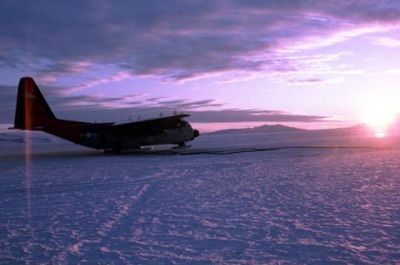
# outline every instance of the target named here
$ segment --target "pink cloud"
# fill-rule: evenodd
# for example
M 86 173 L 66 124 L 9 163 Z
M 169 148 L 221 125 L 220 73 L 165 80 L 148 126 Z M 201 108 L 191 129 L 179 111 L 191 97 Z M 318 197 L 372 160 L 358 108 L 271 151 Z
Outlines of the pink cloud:
M 133 76 L 128 72 L 126 71 L 120 71 L 110 76 L 103 78 L 94 79 L 90 81 L 84 83 L 70 88 L 65 90 L 64 91 L 65 94 L 69 94 L 88 89 L 101 84 L 106 84 L 111 82 L 115 82 L 130 78 Z

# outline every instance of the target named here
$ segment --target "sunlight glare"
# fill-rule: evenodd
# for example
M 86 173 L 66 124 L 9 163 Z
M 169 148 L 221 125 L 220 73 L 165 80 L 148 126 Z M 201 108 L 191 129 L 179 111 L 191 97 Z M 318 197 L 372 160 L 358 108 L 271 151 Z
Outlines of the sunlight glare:
M 382 138 L 386 136 L 386 133 L 383 131 L 379 131 L 379 130 L 375 132 L 375 137 L 378 138 Z
M 396 97 L 384 96 L 379 96 L 375 97 L 372 97 L 364 101 L 361 110 L 361 118 L 362 122 L 372 129 L 373 129 L 375 133 L 375 137 L 380 138 L 385 137 L 389 128 L 394 122 L 399 111 L 399 108 L 396 106 L 395 101 Z

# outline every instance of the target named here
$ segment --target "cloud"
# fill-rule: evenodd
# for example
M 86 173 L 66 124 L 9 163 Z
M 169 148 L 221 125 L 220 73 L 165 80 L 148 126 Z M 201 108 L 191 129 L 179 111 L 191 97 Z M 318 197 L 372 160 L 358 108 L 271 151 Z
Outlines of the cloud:
M 225 122 L 273 122 L 277 123 L 282 122 L 317 122 L 326 121 L 327 117 L 322 116 L 306 115 L 299 115 L 276 111 L 263 111 L 263 113 L 259 113 L 259 111 L 255 110 L 231 109 L 225 109 L 223 110 L 197 111 L 192 111 L 191 114 L 192 118 L 190 119 L 194 122 L 208 123 Z
M 83 90 L 102 84 L 105 84 L 110 82 L 123 80 L 131 77 L 131 76 L 128 72 L 124 71 L 119 71 L 111 76 L 103 78 L 99 78 L 88 81 L 83 84 L 66 89 L 65 88 L 63 93 L 68 94 Z
M 241 0 L 209 1 L 191 1 L 177 0 L 165 2 L 152 0 L 122 1 L 82 1 L 78 4 L 74 1 L 65 1 L 61 3 L 48 0 L 34 1 L 1 1 L 0 6 L 0 65 L 23 69 L 29 63 L 34 66 L 43 60 L 47 62 L 46 67 L 33 69 L 51 81 L 59 75 L 71 74 L 89 69 L 91 64 L 103 64 L 112 65 L 119 69 L 113 76 L 98 80 L 92 80 L 80 86 L 75 87 L 76 90 L 83 89 L 99 84 L 134 75 L 157 76 L 163 79 L 178 81 L 233 71 L 254 73 L 262 71 L 273 72 L 298 71 L 297 66 L 278 51 L 287 50 L 310 49 L 346 40 L 366 33 L 384 30 L 388 27 L 398 26 L 400 19 L 400 3 L 393 1 L 325 1 L 309 0 L 245 1 Z
M 319 83 L 323 82 L 323 79 L 319 78 L 309 78 L 305 79 L 295 79 L 287 80 L 291 83 L 304 84 L 310 84 Z
M 310 115 L 305 115 L 293 114 L 279 111 L 252 109 L 230 109 L 224 108 L 224 105 L 211 99 L 199 100 L 195 101 L 189 100 L 171 100 L 164 98 L 156 98 L 150 99 L 151 105 L 148 99 L 140 97 L 119 97 L 107 98 L 96 96 L 78 95 L 80 96 L 66 96 L 59 92 L 60 90 L 55 87 L 47 87 L 41 89 L 47 100 L 57 117 L 64 119 L 79 120 L 92 122 L 95 121 L 118 121 L 125 120 L 129 118 L 133 121 L 143 119 L 154 118 L 161 115 L 166 116 L 182 112 L 191 114 L 190 121 L 201 123 L 246 122 L 316 122 L 327 121 L 329 117 Z M 13 86 L 0 86 L 0 123 L 12 123 L 14 119 L 17 92 L 17 88 Z
M 396 38 L 383 37 L 381 38 L 376 39 L 374 43 L 377 45 L 391 48 L 395 48 L 400 46 L 400 39 Z

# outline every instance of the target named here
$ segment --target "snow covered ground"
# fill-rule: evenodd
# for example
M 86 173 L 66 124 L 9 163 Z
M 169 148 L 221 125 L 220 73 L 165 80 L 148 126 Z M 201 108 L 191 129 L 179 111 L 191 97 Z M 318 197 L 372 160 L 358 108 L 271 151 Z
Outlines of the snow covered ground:
M 29 156 L 17 152 L 25 151 L 25 142 L 3 136 L 0 159 L 0 264 L 245 264 L 395 264 L 400 261 L 400 150 L 395 139 L 351 139 L 336 135 L 324 136 L 291 134 L 284 137 L 280 134 L 253 135 L 218 135 L 202 136 L 194 142 L 191 150 L 198 155 L 190 155 L 188 149 L 178 155 L 155 152 L 115 156 L 91 151 L 60 141 L 33 139 L 33 155 Z M 387 148 L 353 148 L 315 149 L 301 148 L 219 155 L 210 153 L 202 154 L 203 150 L 244 150 L 255 147 L 291 147 L 295 146 L 356 147 L 391 147 Z

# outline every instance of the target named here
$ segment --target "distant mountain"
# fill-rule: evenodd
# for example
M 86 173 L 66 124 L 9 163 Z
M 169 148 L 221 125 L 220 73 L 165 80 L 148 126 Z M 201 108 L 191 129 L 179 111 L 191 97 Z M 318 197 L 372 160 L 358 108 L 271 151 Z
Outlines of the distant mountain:
M 369 134 L 373 133 L 373 129 L 372 129 L 365 125 L 359 124 L 354 126 L 348 127 L 339 128 L 327 129 L 315 130 L 328 135 L 337 134 L 349 134 L 353 135 L 364 134 Z
M 259 133 L 280 132 L 292 132 L 307 131 L 305 130 L 293 127 L 286 126 L 279 124 L 275 124 L 277 125 L 264 125 L 256 127 L 251 128 L 235 129 L 231 129 L 221 130 L 210 133 L 211 134 L 240 134 L 255 133 Z
M 26 142 L 25 135 L 24 133 L 20 132 L 13 132 L 9 133 L 0 133 L 0 143 L 24 143 Z M 37 142 L 45 143 L 46 142 L 53 142 L 53 139 L 52 141 L 51 136 L 49 137 L 44 136 L 40 135 L 41 136 L 36 135 L 32 135 L 32 141 Z
M 20 143 L 24 143 L 25 141 L 22 136 L 22 135 L 13 134 L 1 133 L 0 134 L 0 142 L 9 142 Z
M 349 127 L 328 129 L 310 130 L 301 129 L 293 127 L 286 126 L 279 124 L 274 125 L 264 125 L 256 127 L 251 128 L 235 129 L 231 129 L 221 130 L 210 133 L 211 134 L 240 134 L 257 133 L 286 132 L 307 132 L 311 134 L 316 134 L 314 133 L 329 135 L 356 135 L 369 134 L 374 133 L 372 129 L 366 126 L 361 124 Z

